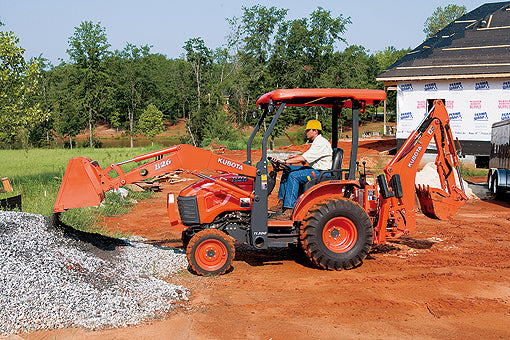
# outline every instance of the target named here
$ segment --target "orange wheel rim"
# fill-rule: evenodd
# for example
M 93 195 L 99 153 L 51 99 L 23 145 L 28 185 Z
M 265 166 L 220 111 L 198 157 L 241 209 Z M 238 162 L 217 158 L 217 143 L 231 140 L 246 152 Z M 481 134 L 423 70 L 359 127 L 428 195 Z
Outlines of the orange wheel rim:
M 338 253 L 343 253 L 349 251 L 353 247 L 356 242 L 357 238 L 357 231 L 356 227 L 353 222 L 349 219 L 344 217 L 337 217 L 332 219 L 328 222 L 324 228 L 322 233 L 323 241 L 327 248 L 333 252 Z
M 228 252 L 226 247 L 220 240 L 210 239 L 203 242 L 197 247 L 196 254 L 195 258 L 198 265 L 203 269 L 209 271 L 214 271 L 219 269 L 223 267 L 227 261 L 228 257 Z

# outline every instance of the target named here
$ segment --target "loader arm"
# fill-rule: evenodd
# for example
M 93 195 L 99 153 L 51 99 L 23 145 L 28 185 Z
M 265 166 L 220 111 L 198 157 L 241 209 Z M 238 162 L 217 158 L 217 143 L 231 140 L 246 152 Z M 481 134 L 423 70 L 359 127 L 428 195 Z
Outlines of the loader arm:
M 374 244 L 385 243 L 386 236 L 395 238 L 413 231 L 416 226 L 416 204 L 415 193 L 417 194 L 424 214 L 431 218 L 446 219 L 451 218 L 467 199 L 462 186 L 462 181 L 458 167 L 459 162 L 449 122 L 449 116 L 442 100 L 435 100 L 432 108 L 417 129 L 413 131 L 394 157 L 384 169 L 384 173 L 377 178 L 380 189 L 380 211 L 374 234 Z M 415 188 L 415 180 L 418 166 L 432 139 L 434 139 L 437 149 L 437 155 L 435 161 L 441 188 L 431 188 L 427 186 L 420 186 Z M 457 184 L 456 175 L 460 183 Z
M 172 147 L 138 156 L 132 159 L 110 165 L 103 169 L 95 162 L 88 158 L 78 157 L 70 160 L 65 172 L 54 207 L 54 213 L 62 212 L 68 209 L 99 205 L 104 198 L 106 192 L 112 189 L 117 189 L 124 185 L 152 178 L 179 169 L 190 171 L 201 171 L 205 169 L 217 170 L 227 173 L 234 173 L 251 177 L 256 177 L 256 167 L 235 161 L 200 148 L 185 144 L 180 144 Z M 121 168 L 122 164 L 144 161 L 151 158 L 156 159 L 126 172 Z

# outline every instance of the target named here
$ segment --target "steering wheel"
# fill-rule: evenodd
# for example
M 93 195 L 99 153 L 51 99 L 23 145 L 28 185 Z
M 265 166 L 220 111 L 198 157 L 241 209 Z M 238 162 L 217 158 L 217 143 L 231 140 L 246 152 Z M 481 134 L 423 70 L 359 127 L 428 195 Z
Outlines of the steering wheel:
M 272 165 L 274 170 L 278 172 L 279 171 L 286 170 L 284 169 L 290 170 L 290 167 L 286 164 L 282 162 L 278 159 L 274 157 L 268 157 L 268 159 Z

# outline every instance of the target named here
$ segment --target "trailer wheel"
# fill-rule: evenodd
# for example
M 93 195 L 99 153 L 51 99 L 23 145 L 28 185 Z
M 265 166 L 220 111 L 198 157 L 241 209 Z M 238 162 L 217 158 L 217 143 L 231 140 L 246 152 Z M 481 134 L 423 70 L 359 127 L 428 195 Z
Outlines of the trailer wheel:
M 493 188 L 493 177 L 490 172 L 490 170 L 488 175 L 487 182 L 489 192 L 491 192 L 492 194 Z
M 311 208 L 304 220 L 300 230 L 300 236 L 305 253 L 314 264 L 323 269 L 332 270 L 350 269 L 360 265 L 369 252 L 373 242 L 373 229 L 370 219 L 367 214 L 358 204 L 346 199 L 339 199 L 317 204 Z
M 492 180 L 492 189 L 491 191 L 494 196 L 499 200 L 504 200 L 506 192 L 505 188 L 501 186 L 499 186 L 497 173 L 494 173 Z
M 187 258 L 191 268 L 196 274 L 204 276 L 209 275 L 220 275 L 225 273 L 231 267 L 235 254 L 235 247 L 233 243 L 232 238 L 223 232 L 216 229 L 205 229 L 193 235 L 187 246 Z

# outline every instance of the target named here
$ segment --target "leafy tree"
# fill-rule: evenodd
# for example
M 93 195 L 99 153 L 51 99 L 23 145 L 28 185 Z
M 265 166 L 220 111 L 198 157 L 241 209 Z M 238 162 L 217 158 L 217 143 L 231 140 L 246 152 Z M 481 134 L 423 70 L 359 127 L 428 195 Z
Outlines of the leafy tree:
M 374 77 L 392 65 L 412 50 L 410 49 L 404 49 L 398 50 L 392 46 L 388 46 L 383 51 L 379 51 L 374 54 L 374 56 L 377 66 L 377 70 Z M 386 97 L 387 109 L 391 112 L 396 112 L 396 91 L 387 91 L 387 99 Z M 378 84 L 378 88 L 382 89 L 383 84 L 379 82 Z
M 381 72 L 389 67 L 412 50 L 408 48 L 406 49 L 397 50 L 394 46 L 389 46 L 381 51 L 377 51 L 374 55 L 378 66 L 379 72 Z
M 138 123 L 138 130 L 151 141 L 152 145 L 154 144 L 154 138 L 156 135 L 165 131 L 165 125 L 164 116 L 162 112 L 154 105 L 150 104 L 144 112 L 140 116 Z
M 233 68 L 230 102 L 234 109 L 240 113 L 240 120 L 246 120 L 257 96 L 273 86 L 273 78 L 268 69 L 267 63 L 272 53 L 276 33 L 283 22 L 288 10 L 274 7 L 269 8 L 258 5 L 248 8 L 242 6 L 243 14 L 240 18 L 235 17 L 227 20 L 231 27 L 231 33 L 228 40 L 228 49 L 236 52 L 232 58 Z
M 340 35 L 346 32 L 347 25 L 351 23 L 350 18 L 343 18 L 342 14 L 335 18 L 331 17 L 331 11 L 327 11 L 320 7 L 318 7 L 310 16 L 310 21 L 308 30 L 310 37 L 310 46 L 307 48 L 309 56 L 314 60 L 331 55 L 334 51 L 335 44 L 340 41 L 346 43 L 345 37 L 344 39 Z
M 129 126 L 130 146 L 133 147 L 133 137 L 135 125 L 135 117 L 147 96 L 148 80 L 148 71 L 144 67 L 143 59 L 149 55 L 151 47 L 147 45 L 139 47 L 132 44 L 128 43 L 122 51 L 116 51 L 115 55 L 107 61 L 109 75 L 115 87 L 116 106 L 120 106 L 123 112 L 127 112 L 127 119 Z M 118 117 L 113 117 L 114 120 Z
M 120 51 L 116 50 L 105 62 L 105 67 L 111 80 L 114 90 L 114 94 L 111 113 L 107 116 L 107 121 L 113 126 L 124 126 L 131 137 L 131 143 L 133 138 L 135 124 L 143 110 L 151 103 L 160 109 L 166 117 L 173 121 L 180 116 L 184 117 L 193 108 L 196 113 L 196 92 L 193 88 L 194 78 L 190 64 L 183 59 L 171 60 L 160 54 L 150 53 L 151 45 L 137 46 L 128 43 L 124 49 Z
M 51 113 L 51 101 L 49 96 L 51 89 L 48 72 L 44 70 L 51 67 L 51 63 L 41 55 L 36 59 L 40 66 L 40 77 L 39 77 L 37 93 L 34 99 L 39 105 L 45 117 L 44 121 L 39 122 L 31 127 L 29 131 L 29 142 L 31 146 L 42 147 L 50 147 L 53 140 L 54 142 L 53 125 L 53 117 Z
M 438 32 L 445 27 L 451 22 L 463 15 L 467 13 L 466 6 L 463 5 L 461 6 L 453 4 L 450 4 L 444 7 L 438 6 L 431 16 L 426 19 L 424 26 L 423 32 L 429 37 L 434 36 Z
M 68 136 L 71 149 L 73 145 L 72 138 L 79 134 L 81 130 L 85 128 L 87 124 L 87 117 L 80 112 L 80 101 L 75 98 L 75 89 L 78 85 L 79 80 L 75 76 L 77 72 L 77 66 L 73 64 L 67 64 L 63 62 L 61 64 L 51 69 L 47 76 L 48 86 L 48 101 L 50 102 L 53 121 L 53 127 L 58 136 L 62 139 L 64 148 L 64 141 Z
M 214 90 L 203 98 L 200 111 L 191 117 L 189 124 L 193 129 L 193 136 L 194 140 L 197 145 L 206 146 L 213 140 L 234 141 L 239 139 L 238 131 L 235 129 L 223 104 L 223 97 L 219 91 L 214 91 Z
M 79 114 L 79 110 L 74 106 L 72 100 L 67 100 L 63 99 L 63 100 L 59 102 L 55 108 L 54 115 L 54 128 L 59 137 L 63 139 L 63 148 L 65 144 L 64 140 L 69 136 L 69 143 L 71 150 L 73 147 L 73 139 L 84 127 L 86 123 L 86 120 L 84 116 Z
M 103 62 L 109 54 L 108 49 L 110 45 L 107 40 L 105 29 L 99 23 L 95 24 L 89 20 L 81 23 L 79 27 L 75 27 L 75 31 L 72 37 L 69 38 L 69 48 L 67 52 L 70 57 L 76 64 L 76 71 L 74 75 L 78 85 L 74 88 L 74 97 L 79 104 L 80 111 L 87 112 L 89 132 L 89 145 L 93 148 L 93 128 L 98 115 L 105 112 L 110 99 L 112 91 L 108 74 L 105 72 Z
M 193 71 L 194 84 L 196 88 L 196 100 L 187 99 L 196 103 L 196 108 L 192 114 L 190 111 L 190 116 L 187 122 L 188 129 L 194 144 L 199 144 L 209 126 L 202 124 L 200 120 L 202 107 L 201 107 L 203 99 L 202 97 L 203 83 L 204 77 L 208 77 L 208 71 L 210 71 L 213 60 L 212 56 L 212 52 L 205 44 L 202 38 L 192 38 L 185 42 L 183 48 L 186 52 L 186 59 Z M 210 91 L 207 92 L 208 98 L 210 101 Z M 209 81 L 208 86 L 212 85 Z
M 240 32 L 241 41 L 245 55 L 251 56 L 260 63 L 264 63 L 268 60 L 272 46 L 272 42 L 275 30 L 285 17 L 289 9 L 279 9 L 275 7 L 268 8 L 260 5 L 256 5 L 250 8 L 242 6 L 243 14 L 240 25 L 235 29 Z M 239 19 L 234 18 L 230 20 L 230 24 L 236 24 Z
M 197 93 L 197 101 L 198 111 L 200 111 L 201 93 L 201 85 L 202 73 L 204 72 L 204 68 L 212 62 L 212 51 L 206 47 L 204 42 L 202 38 L 198 37 L 199 38 L 192 38 L 185 42 L 184 49 L 186 52 L 186 58 L 188 62 L 192 67 L 194 74 L 196 83 Z
M 36 59 L 26 62 L 23 56 L 25 51 L 22 47 L 18 46 L 19 40 L 14 32 L 0 30 L 0 139 L 8 143 L 12 143 L 15 139 L 16 135 L 22 130 L 26 132 L 32 125 L 42 122 L 48 117 L 40 108 L 39 104 L 36 100 L 38 82 L 40 79 L 40 65 Z M 0 26 L 4 26 L 1 22 Z
M 179 117 L 179 111 L 183 117 L 185 112 L 182 109 L 182 100 L 192 95 L 194 91 L 190 82 L 191 66 L 183 60 L 169 60 L 164 55 L 158 54 L 149 54 L 141 60 L 143 72 L 145 76 L 144 89 L 144 107 L 149 103 L 153 103 L 164 113 L 165 117 L 173 121 Z M 187 80 L 186 86 L 182 86 L 183 77 Z
M 118 132 L 121 125 L 121 120 L 120 116 L 121 116 L 120 112 L 117 110 L 115 110 L 110 116 L 110 118 L 109 118 L 111 126 L 117 129 Z
M 164 65 L 159 72 L 164 76 L 162 78 L 160 74 L 160 80 L 164 85 L 166 89 L 164 97 L 165 97 L 166 110 L 171 119 L 174 120 L 179 116 L 184 118 L 189 117 L 190 113 L 192 110 L 192 99 L 194 96 L 195 91 L 191 85 L 190 79 L 193 79 L 193 72 L 192 68 L 188 62 L 182 59 L 171 60 L 167 61 L 166 60 L 159 63 Z
M 277 82 L 284 86 L 295 87 L 315 87 L 322 86 L 321 79 L 331 64 L 336 44 L 345 41 L 341 36 L 350 22 L 350 18 L 345 18 L 341 15 L 335 18 L 331 17 L 331 12 L 319 7 L 311 14 L 309 19 L 305 18 L 288 21 L 281 25 L 276 39 L 275 50 L 271 60 L 271 69 L 277 78 Z
M 234 66 L 229 101 L 240 114 L 241 120 L 246 121 L 253 104 L 259 95 L 275 88 L 288 87 L 308 87 L 331 86 L 331 82 L 324 76 L 331 65 L 338 43 L 345 42 L 342 36 L 351 20 L 340 15 L 336 17 L 331 16 L 331 12 L 319 7 L 306 18 L 291 20 L 284 20 L 288 10 L 273 7 L 269 8 L 258 5 L 250 8 L 243 7 L 243 14 L 241 18 L 233 18 L 229 20 L 231 27 L 231 33 L 228 41 L 230 50 L 237 53 L 232 59 Z M 285 116 L 279 123 L 275 131 L 281 131 L 283 126 L 306 118 L 301 114 L 307 110 L 288 110 Z
M 107 57 L 109 53 L 108 49 L 110 46 L 107 39 L 106 33 L 106 29 L 102 27 L 100 22 L 95 24 L 91 21 L 83 21 L 79 27 L 75 27 L 75 31 L 72 37 L 69 38 L 69 49 L 66 51 L 72 60 L 81 67 L 90 67 L 95 69 L 99 69 L 99 64 Z

